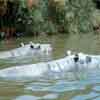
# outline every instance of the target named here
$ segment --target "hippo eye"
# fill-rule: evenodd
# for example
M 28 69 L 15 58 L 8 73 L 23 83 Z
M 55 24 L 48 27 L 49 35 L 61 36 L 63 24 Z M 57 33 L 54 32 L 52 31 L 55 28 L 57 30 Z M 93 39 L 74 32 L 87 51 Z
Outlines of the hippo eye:
M 74 58 L 73 57 L 74 62 L 78 62 L 79 61 L 79 57 L 77 53 Z

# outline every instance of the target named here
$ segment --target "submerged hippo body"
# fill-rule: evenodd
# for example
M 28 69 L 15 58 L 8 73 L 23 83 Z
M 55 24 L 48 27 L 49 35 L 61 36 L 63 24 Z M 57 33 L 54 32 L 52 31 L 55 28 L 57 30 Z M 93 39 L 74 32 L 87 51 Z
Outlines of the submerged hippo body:
M 63 72 L 67 73 L 65 72 L 74 71 L 74 70 L 77 71 L 79 69 L 90 69 L 99 68 L 100 66 L 100 59 L 91 57 L 91 60 L 88 61 L 87 59 L 87 55 L 79 55 L 79 59 L 76 63 L 74 60 L 75 55 L 73 55 L 60 59 L 52 61 L 39 63 L 35 64 L 31 64 L 27 65 L 19 66 L 12 67 L 0 70 L 0 77 L 29 77 L 27 76 L 32 77 L 39 77 L 45 74 L 45 72 L 47 76 L 48 73 L 60 73 L 62 74 Z
M 0 70 L 0 77 L 37 77 L 41 76 L 45 73 L 47 73 L 48 75 L 49 72 L 54 73 L 59 73 L 66 70 L 66 71 L 69 70 L 70 67 L 74 66 L 73 65 L 71 61 L 69 59 L 71 58 L 64 58 L 62 59 L 56 60 L 48 62 L 43 62 L 35 64 L 24 65 L 20 66 L 16 66 L 8 68 L 7 68 Z M 69 61 L 67 64 L 66 60 Z M 67 67 L 68 65 L 69 67 L 69 68 Z
M 34 44 L 33 47 L 35 48 L 31 48 L 31 45 L 29 44 L 22 46 L 18 48 L 8 51 L 6 51 L 0 52 L 0 59 L 12 58 L 21 57 L 29 54 L 33 54 L 36 53 L 37 54 L 42 53 L 47 54 L 51 53 L 52 49 L 51 45 L 49 44 L 39 44 L 39 46 L 40 48 L 37 47 L 37 44 Z

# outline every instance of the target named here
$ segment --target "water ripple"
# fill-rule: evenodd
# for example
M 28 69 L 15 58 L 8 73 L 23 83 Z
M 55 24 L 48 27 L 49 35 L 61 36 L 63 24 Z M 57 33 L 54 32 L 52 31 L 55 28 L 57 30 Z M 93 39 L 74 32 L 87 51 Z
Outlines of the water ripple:
M 96 97 L 99 96 L 100 96 L 100 94 L 93 92 L 90 93 L 85 95 L 77 96 L 70 100 L 91 100 Z

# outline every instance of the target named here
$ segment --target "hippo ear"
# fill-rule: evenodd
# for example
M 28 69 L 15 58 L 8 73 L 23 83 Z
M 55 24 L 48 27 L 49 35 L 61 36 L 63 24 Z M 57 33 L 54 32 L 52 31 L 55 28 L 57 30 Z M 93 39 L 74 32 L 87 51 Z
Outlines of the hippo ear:
M 33 42 L 31 41 L 28 43 L 31 45 L 33 45 Z
M 25 46 L 23 42 L 19 44 L 21 45 L 19 46 L 24 47 Z
M 78 53 L 79 56 L 83 56 L 85 54 L 81 52 Z
M 66 52 L 67 56 L 69 56 L 73 53 L 69 50 Z

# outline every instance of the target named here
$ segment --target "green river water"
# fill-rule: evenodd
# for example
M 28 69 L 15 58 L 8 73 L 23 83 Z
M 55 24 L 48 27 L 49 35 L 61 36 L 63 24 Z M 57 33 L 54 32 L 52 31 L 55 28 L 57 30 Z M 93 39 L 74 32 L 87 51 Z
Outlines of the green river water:
M 100 100 L 100 71 L 98 70 L 93 70 L 95 71 L 91 71 L 79 73 L 75 74 L 76 73 L 65 73 L 67 74 L 63 77 L 56 78 L 52 77 L 51 78 L 31 79 L 23 79 L 19 80 L 13 79 L 14 80 L 4 79 L 0 78 L 0 100 Z M 53 52 L 51 56 L 45 57 L 26 57 L 22 59 L 18 58 L 19 59 L 14 59 L 0 60 L 0 69 L 1 69 L 17 65 L 30 64 L 39 62 L 44 61 L 50 60 L 59 59 L 65 56 L 66 55 L 66 51 L 70 49 L 71 50 L 77 52 L 82 52 L 90 54 L 100 54 L 100 35 L 96 35 L 90 34 L 79 35 L 75 34 L 76 35 L 71 35 L 69 36 L 67 35 L 41 36 L 33 38 L 22 38 L 12 39 L 0 42 L 0 51 L 7 50 L 9 50 L 13 48 L 19 47 L 20 42 L 29 43 L 27 42 L 32 41 L 35 43 L 49 43 L 51 44 L 53 48 Z

